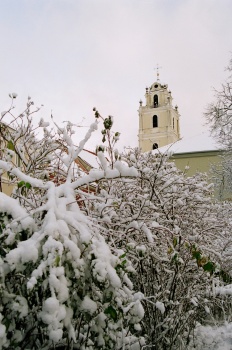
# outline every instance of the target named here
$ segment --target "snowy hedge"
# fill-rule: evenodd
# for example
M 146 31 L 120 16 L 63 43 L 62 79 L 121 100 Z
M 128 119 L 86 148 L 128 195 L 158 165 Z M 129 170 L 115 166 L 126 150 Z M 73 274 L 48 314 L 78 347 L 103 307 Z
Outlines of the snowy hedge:
M 126 267 L 122 264 L 124 251 L 108 245 L 103 237 L 101 225 L 95 225 L 78 204 L 76 190 L 80 195 L 82 186 L 106 177 L 121 177 L 125 171 L 130 176 L 132 171 L 119 162 L 117 167 L 92 172 L 87 175 L 81 173 L 75 161 L 79 153 L 97 126 L 97 121 L 92 124 L 84 139 L 76 148 L 71 139 L 73 132 L 70 122 L 62 129 L 58 127 L 58 133 L 53 134 L 48 129 L 48 124 L 40 121 L 39 126 L 43 128 L 43 137 L 40 141 L 35 137 L 31 117 L 32 100 L 29 100 L 25 115 L 14 119 L 14 125 L 18 123 L 18 127 L 10 128 L 4 124 L 1 130 L 6 147 L 2 152 L 1 169 L 8 172 L 9 178 L 15 186 L 12 199 L 0 192 L 0 235 L 1 239 L 0 258 L 0 348 L 29 349 L 47 349 L 54 348 L 73 349 L 140 349 L 144 341 L 137 331 L 144 312 L 139 295 L 135 294 L 128 273 L 133 270 L 129 261 Z M 21 168 L 17 167 L 14 161 L 15 154 L 21 158 Z
M 0 129 L 1 145 L 0 172 L 14 187 L 11 198 L 0 192 L 0 349 L 69 349 L 92 350 L 97 349 L 140 350 L 149 348 L 160 349 L 186 349 L 193 340 L 194 329 L 197 324 L 225 320 L 231 312 L 230 296 L 217 292 L 225 285 L 231 282 L 231 222 L 227 219 L 231 214 L 231 205 L 227 203 L 217 203 L 212 200 L 212 189 L 204 175 L 200 174 L 190 178 L 176 169 L 166 155 L 148 153 L 143 155 L 137 150 L 130 150 L 121 156 L 115 147 L 120 133 L 112 133 L 113 117 L 102 118 L 98 111 L 94 109 L 96 119 L 78 145 L 74 145 L 75 127 L 69 122 L 60 127 L 53 122 L 53 129 L 41 118 L 37 126 L 33 126 L 32 115 L 40 109 L 33 110 L 33 101 L 29 97 L 25 112 L 12 118 L 12 107 L 2 114 Z M 77 160 L 86 143 L 98 126 L 100 119 L 103 123 L 102 144 L 95 147 L 100 167 L 83 174 Z M 6 117 L 8 124 L 4 123 Z
M 207 183 L 205 174 L 197 174 L 192 177 L 188 177 L 177 169 L 173 163 L 169 161 L 169 156 L 156 153 L 141 154 L 138 150 L 131 150 L 123 156 L 125 162 L 136 169 L 139 175 L 136 179 L 107 180 L 102 183 L 99 202 L 95 201 L 93 214 L 98 221 L 104 222 L 106 229 L 106 238 L 110 244 L 111 239 L 115 245 L 123 249 L 126 253 L 126 258 L 133 262 L 136 274 L 131 277 L 137 291 L 143 292 L 142 302 L 144 306 L 145 316 L 142 322 L 143 334 L 148 335 L 148 344 L 158 349 L 173 349 L 186 348 L 192 337 L 196 324 L 205 322 L 210 319 L 216 322 L 228 319 L 231 309 L 231 302 L 229 298 L 224 298 L 215 293 L 215 287 L 231 281 L 231 223 L 228 219 L 231 215 L 231 204 L 217 203 L 213 201 L 212 185 Z M 102 203 L 102 196 L 106 198 Z

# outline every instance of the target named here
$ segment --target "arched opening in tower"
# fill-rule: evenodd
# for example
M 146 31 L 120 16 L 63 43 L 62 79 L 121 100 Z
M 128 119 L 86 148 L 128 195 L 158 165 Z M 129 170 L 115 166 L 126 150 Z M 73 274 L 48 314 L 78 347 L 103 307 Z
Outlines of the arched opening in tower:
M 154 115 L 153 118 L 153 128 L 158 127 L 158 119 L 157 115 Z
M 156 149 L 158 149 L 158 145 L 159 144 L 155 143 L 153 145 L 153 150 Z
M 154 100 L 154 107 L 157 108 L 158 106 L 158 95 L 154 95 L 153 102 Z

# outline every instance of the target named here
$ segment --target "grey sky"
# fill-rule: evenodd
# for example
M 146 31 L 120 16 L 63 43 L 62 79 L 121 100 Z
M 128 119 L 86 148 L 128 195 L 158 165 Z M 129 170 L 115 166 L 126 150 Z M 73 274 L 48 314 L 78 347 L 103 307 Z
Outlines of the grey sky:
M 202 130 L 204 108 L 213 98 L 212 87 L 219 87 L 226 76 L 223 68 L 228 64 L 232 47 L 231 35 L 232 31 L 232 0 L 43 0 L 0 0 L 0 76 L 1 80 L 0 91 L 0 105 L 2 110 L 6 109 L 9 102 L 8 92 L 18 92 L 17 105 L 22 106 L 29 94 L 38 105 L 45 104 L 41 116 L 48 120 L 52 109 L 56 121 L 70 120 L 75 123 L 80 123 L 85 116 L 84 125 L 88 125 L 93 117 L 92 107 L 96 106 L 104 116 L 111 115 L 115 117 L 114 130 L 122 132 L 120 146 L 125 145 L 137 146 L 138 120 L 138 108 L 140 97 L 144 101 L 145 87 L 151 85 L 156 78 L 155 69 L 157 62 L 160 66 L 160 80 L 168 84 L 181 115 L 181 136 L 192 136 Z M 97 140 L 93 140 L 89 146 L 93 148 Z

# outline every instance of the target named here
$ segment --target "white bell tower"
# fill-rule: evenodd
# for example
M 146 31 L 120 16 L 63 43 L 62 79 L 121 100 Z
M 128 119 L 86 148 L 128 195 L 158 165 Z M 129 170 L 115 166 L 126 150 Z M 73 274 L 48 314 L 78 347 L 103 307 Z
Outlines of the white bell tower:
M 146 97 L 146 105 L 142 106 L 142 102 L 140 99 L 139 116 L 139 146 L 143 153 L 156 148 L 158 148 L 174 142 L 180 139 L 179 118 L 180 116 L 176 105 L 173 109 L 172 102 L 172 96 L 167 84 L 161 84 L 159 80 L 159 73 L 157 67 L 157 78 L 150 88 L 146 88 L 145 99 Z

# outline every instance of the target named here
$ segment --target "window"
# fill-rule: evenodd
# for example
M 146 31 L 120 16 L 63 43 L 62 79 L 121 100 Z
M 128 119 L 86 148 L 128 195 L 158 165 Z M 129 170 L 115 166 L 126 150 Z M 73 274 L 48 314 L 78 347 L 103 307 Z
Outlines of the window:
M 155 108 L 158 107 L 158 95 L 154 95 L 154 106 Z
M 154 115 L 153 118 L 153 128 L 158 127 L 158 119 L 157 115 Z
M 159 144 L 155 143 L 153 145 L 153 150 L 156 149 L 158 149 L 158 145 Z

